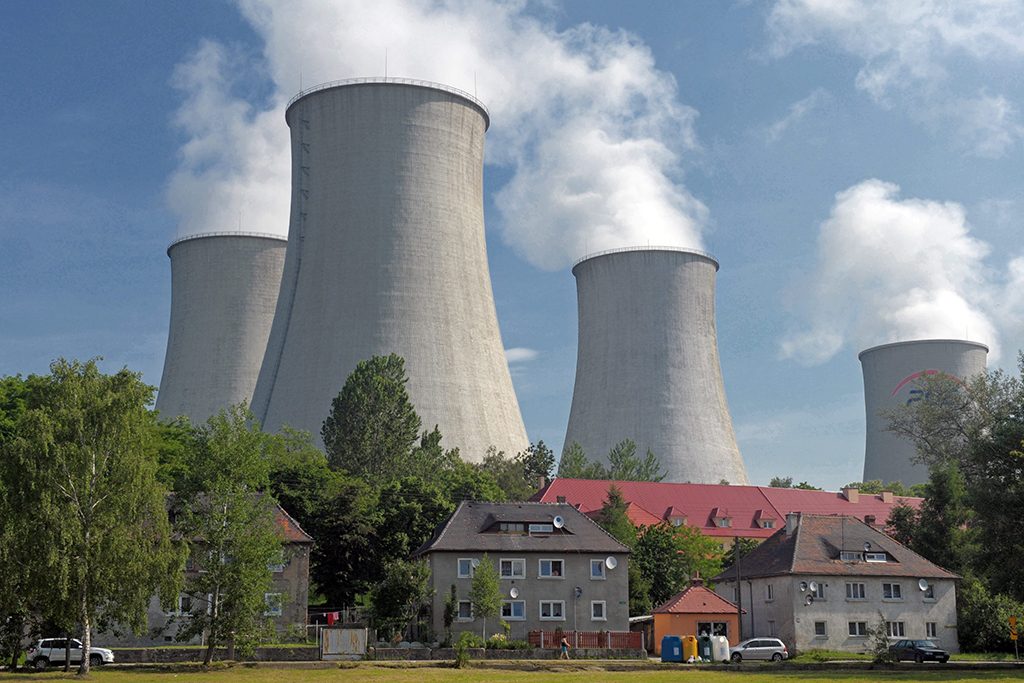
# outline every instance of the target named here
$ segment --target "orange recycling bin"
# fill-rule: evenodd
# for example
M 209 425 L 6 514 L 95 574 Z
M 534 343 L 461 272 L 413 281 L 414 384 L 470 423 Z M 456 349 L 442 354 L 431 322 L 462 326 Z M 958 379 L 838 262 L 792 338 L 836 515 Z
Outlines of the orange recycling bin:
M 690 661 L 691 657 L 695 659 L 698 655 L 697 638 L 691 635 L 683 637 L 683 662 Z

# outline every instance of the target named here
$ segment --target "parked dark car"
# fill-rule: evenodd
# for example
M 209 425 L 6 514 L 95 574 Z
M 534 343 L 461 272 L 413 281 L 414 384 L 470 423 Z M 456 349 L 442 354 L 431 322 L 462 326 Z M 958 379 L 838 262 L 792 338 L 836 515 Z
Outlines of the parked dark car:
M 931 640 L 901 640 L 888 648 L 894 661 L 913 660 L 920 664 L 926 661 L 937 661 L 943 663 L 947 662 L 950 657 L 948 652 L 939 648 Z

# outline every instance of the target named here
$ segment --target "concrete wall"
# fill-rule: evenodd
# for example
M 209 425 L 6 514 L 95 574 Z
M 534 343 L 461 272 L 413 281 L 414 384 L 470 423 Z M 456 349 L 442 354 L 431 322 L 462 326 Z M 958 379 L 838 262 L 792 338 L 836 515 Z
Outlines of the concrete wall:
M 227 406 L 251 399 L 274 317 L 287 245 L 282 236 L 241 234 L 200 235 L 173 243 L 167 252 L 171 260 L 171 314 L 167 349 L 156 407 L 167 417 L 186 416 L 200 423 Z
M 723 478 L 732 484 L 749 484 L 733 430 L 720 369 L 715 322 L 715 278 L 718 265 L 714 259 L 695 252 L 656 248 L 605 253 L 583 260 L 573 268 L 578 290 L 579 326 L 576 379 L 565 444 L 579 443 L 590 458 L 606 462 L 609 450 L 624 439 L 633 439 L 641 456 L 651 449 L 667 473 L 665 481 L 718 484 Z
M 605 580 L 590 579 L 590 560 L 604 559 L 609 555 L 588 553 L 510 553 L 487 555 L 497 568 L 501 559 L 526 559 L 525 579 L 501 579 L 503 599 L 511 600 L 509 593 L 514 586 L 519 592 L 518 600 L 525 601 L 526 618 L 522 620 L 506 620 L 510 625 L 512 639 L 526 640 L 529 631 L 542 630 L 552 631 L 560 627 L 566 631 L 629 631 L 627 562 L 628 554 L 615 554 L 617 568 L 605 571 Z M 483 553 L 462 553 L 434 552 L 429 555 L 432 585 L 437 589 L 432 601 L 433 628 L 441 639 L 444 635 L 443 617 L 445 600 L 449 594 L 451 585 L 455 583 L 460 600 L 468 600 L 472 578 L 458 578 L 458 558 L 483 558 Z M 543 559 L 563 559 L 566 574 L 560 579 L 538 578 L 539 571 L 538 560 Z M 543 599 L 565 601 L 563 620 L 540 620 L 540 603 Z M 483 620 L 456 621 L 453 627 L 454 638 L 467 629 L 481 636 L 483 630 Z M 591 601 L 605 600 L 606 621 L 591 620 Z M 487 634 L 502 633 L 498 619 L 487 620 Z M 575 603 L 575 621 L 573 589 L 578 586 L 582 589 L 582 595 Z
M 911 462 L 917 451 L 913 443 L 886 431 L 888 420 L 878 414 L 880 410 L 906 404 L 911 401 L 921 399 L 914 380 L 903 382 L 915 374 L 930 371 L 937 371 L 966 382 L 985 371 L 988 347 L 980 343 L 956 340 L 922 340 L 881 345 L 862 351 L 859 356 L 863 369 L 866 413 L 866 443 L 864 473 L 864 481 L 879 479 L 886 484 L 897 480 L 906 486 L 927 482 L 929 477 L 927 467 Z
M 482 108 L 469 99 L 441 89 L 394 83 L 367 83 L 328 88 L 302 96 L 286 112 L 292 140 L 292 201 L 288 251 L 276 316 L 253 400 L 254 411 L 270 431 L 286 424 L 309 431 L 319 439 L 322 424 L 347 377 L 359 361 L 393 352 L 405 357 L 409 395 L 427 430 L 439 425 L 446 447 L 459 446 L 463 459 L 480 462 L 491 445 L 512 455 L 529 445 L 508 370 L 494 306 L 485 245 L 482 193 L 483 148 L 487 119 Z
M 902 621 L 905 625 L 905 638 L 923 639 L 927 637 L 925 623 L 930 622 L 937 624 L 936 644 L 952 653 L 959 653 L 955 601 L 955 582 L 951 580 L 929 580 L 934 586 L 935 600 L 926 599 L 917 586 L 917 579 L 903 577 L 893 578 L 798 575 L 743 580 L 743 607 L 748 613 L 744 615 L 743 638 L 771 635 L 769 621 L 775 621 L 778 636 L 791 651 L 804 652 L 813 649 L 826 649 L 849 652 L 865 652 L 871 648 L 870 638 L 849 636 L 849 621 L 866 622 L 869 627 L 876 626 L 881 611 L 886 621 Z M 815 599 L 809 606 L 805 603 L 807 592 L 800 590 L 800 583 L 813 581 L 825 586 L 825 599 Z M 866 600 L 846 600 L 846 582 L 865 583 Z M 903 600 L 884 600 L 882 583 L 900 583 Z M 728 599 L 733 600 L 735 582 L 718 582 L 716 592 Z M 819 621 L 826 622 L 826 637 L 816 637 L 814 623 Z M 769 584 L 773 586 L 774 601 L 765 600 L 766 588 Z

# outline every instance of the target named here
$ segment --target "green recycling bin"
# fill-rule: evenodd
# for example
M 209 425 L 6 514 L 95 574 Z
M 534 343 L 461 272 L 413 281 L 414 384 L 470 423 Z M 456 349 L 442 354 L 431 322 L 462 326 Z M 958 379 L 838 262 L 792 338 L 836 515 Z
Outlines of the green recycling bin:
M 713 649 L 711 636 L 703 635 L 697 638 L 697 657 L 706 661 L 712 661 Z

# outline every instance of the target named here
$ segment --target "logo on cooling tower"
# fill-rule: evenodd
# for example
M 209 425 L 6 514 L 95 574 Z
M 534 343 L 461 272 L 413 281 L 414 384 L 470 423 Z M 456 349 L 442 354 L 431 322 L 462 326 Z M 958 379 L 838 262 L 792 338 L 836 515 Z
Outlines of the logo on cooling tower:
M 892 393 L 893 398 L 907 383 L 927 375 L 940 375 L 953 380 L 967 388 L 966 384 L 957 377 L 935 370 L 925 370 L 910 375 L 898 384 Z M 919 389 L 912 389 L 909 391 L 910 397 L 907 401 L 908 405 L 926 398 L 925 392 Z

